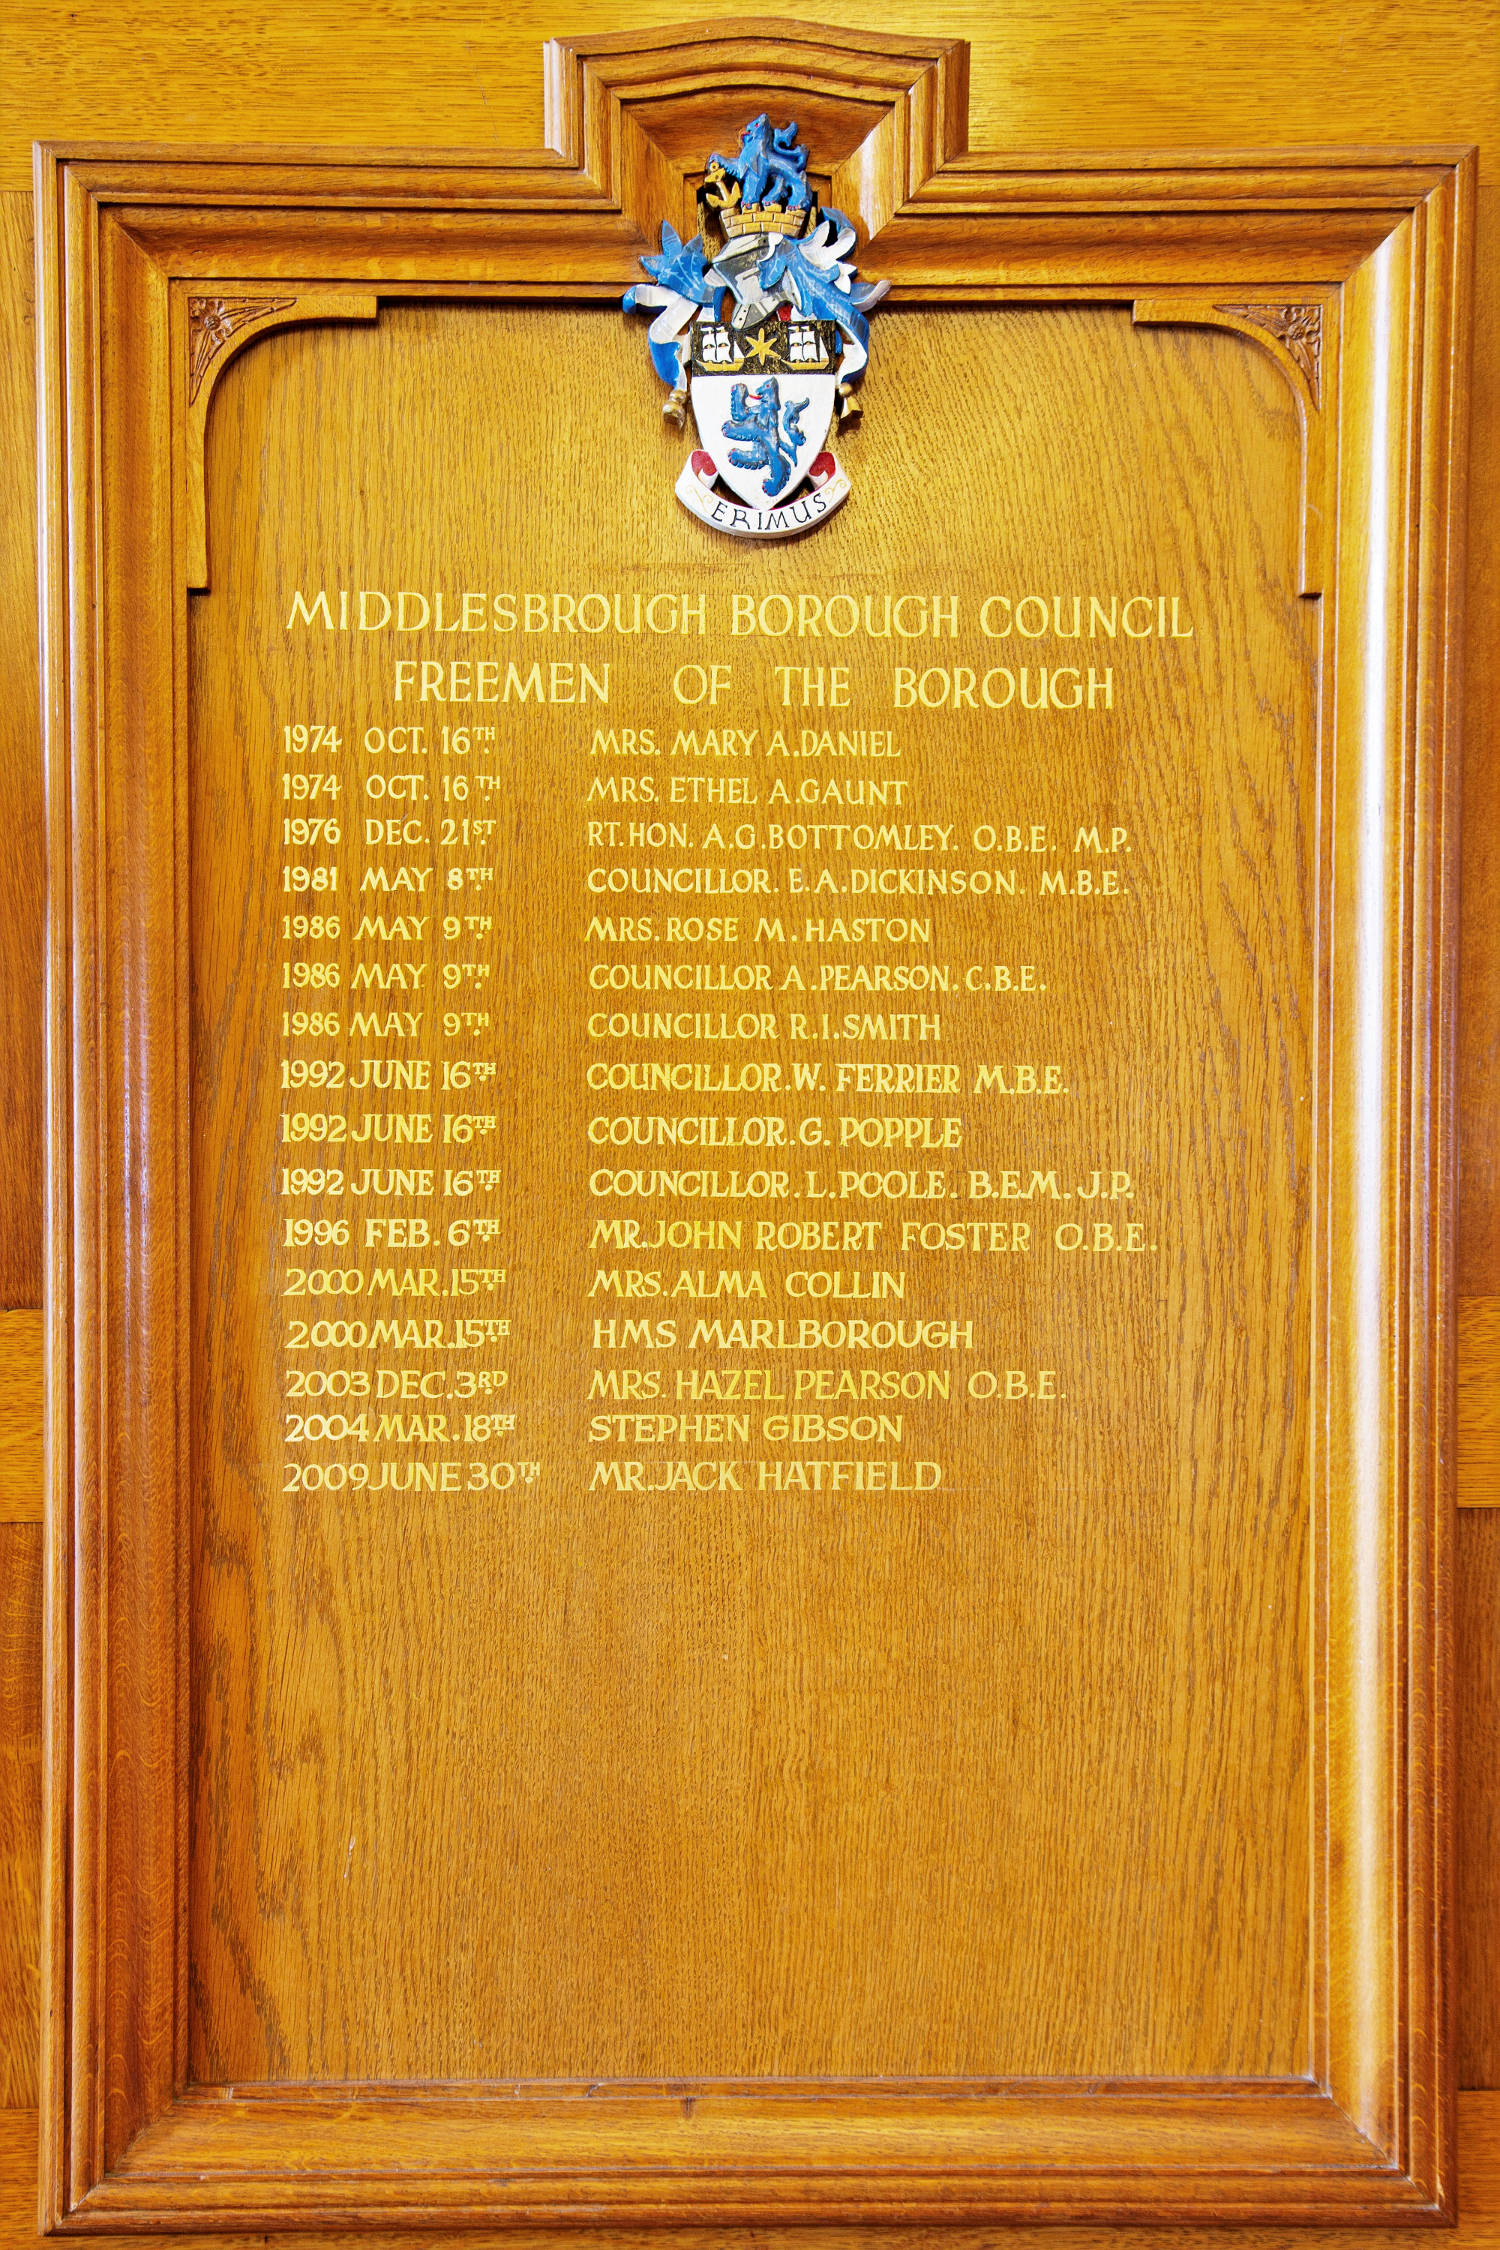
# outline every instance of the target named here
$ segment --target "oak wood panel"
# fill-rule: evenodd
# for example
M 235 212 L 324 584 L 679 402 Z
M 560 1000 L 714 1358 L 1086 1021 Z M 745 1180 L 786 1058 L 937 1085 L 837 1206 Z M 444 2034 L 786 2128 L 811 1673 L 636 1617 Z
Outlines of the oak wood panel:
M 1334 624 L 1361 619 L 1360 641 L 1333 632 L 1325 691 L 1325 832 L 1340 839 L 1329 870 L 1330 976 L 1325 989 L 1320 1267 L 1332 1296 L 1313 1378 L 1331 1388 L 1317 1448 L 1322 1588 L 1313 1629 L 1326 1751 L 1316 1763 L 1314 1924 L 1321 1965 L 1313 2015 L 1318 2079 L 1330 2088 L 1326 2130 L 1352 2110 L 1371 2161 L 1326 2160 L 1255 2184 L 1233 2156 L 1251 2123 L 1262 2166 L 1305 2142 L 1295 2105 L 1228 2086 L 1216 2101 L 1168 2092 L 1146 2135 L 1170 2170 L 1118 2176 L 1102 2202 L 1082 2169 L 1064 2209 L 1182 2215 L 1202 2209 L 1433 2217 L 1448 2194 L 1446 2050 L 1443 2039 L 1447 1630 L 1444 1532 L 1452 1339 L 1444 1212 L 1451 1181 L 1445 1068 L 1451 923 L 1455 577 L 1468 167 L 1434 183 L 1426 157 L 1404 173 L 1415 221 L 1367 243 L 1371 263 L 1344 292 L 1340 414 L 1359 436 L 1340 444 Z M 107 1561 L 99 1588 L 82 1576 L 76 1620 L 49 1579 L 50 1616 L 77 1629 L 70 1676 L 52 1675 L 80 1736 L 71 1841 L 77 1890 L 129 1943 L 99 1950 L 92 1912 L 75 1919 L 72 1964 L 53 1951 L 55 1990 L 74 2042 L 69 2108 L 57 2104 L 59 2049 L 49 2051 L 49 2209 L 89 2196 L 80 2224 L 118 2212 L 150 2225 L 161 2208 L 290 2216 L 305 2194 L 299 2179 L 205 2168 L 201 2103 L 168 2112 L 177 1930 L 162 1805 L 180 1754 L 170 1399 L 183 1397 L 175 1351 L 184 1131 L 125 1141 L 139 1118 L 171 1115 L 178 935 L 161 886 L 179 838 L 162 751 L 185 701 L 164 655 L 184 573 L 159 465 L 172 402 L 160 258 L 187 254 L 147 221 L 144 198 L 196 196 L 205 180 L 90 159 L 86 168 L 44 167 L 41 204 L 47 367 L 46 450 L 58 503 L 49 527 L 48 601 L 100 604 L 103 633 L 49 673 L 49 720 L 73 746 L 74 804 L 54 795 L 60 859 L 72 844 L 77 919 L 54 918 L 59 1026 L 73 1000 L 103 1037 L 97 1053 L 72 1047 L 71 1114 L 88 1162 L 56 1164 L 57 1239 L 72 1231 L 74 1258 L 56 1271 L 60 1344 L 78 1290 L 84 1351 L 124 1358 L 103 1424 L 88 1381 L 70 1397 L 75 1551 Z M 460 280 L 506 286 L 529 234 L 512 209 L 560 197 L 522 161 L 504 172 L 488 265 L 471 221 Z M 1147 169 L 1096 232 L 1101 256 L 1160 235 L 1152 216 L 1203 207 L 1178 158 L 1166 183 Z M 492 2189 L 494 2116 L 479 2115 L 426 2178 L 426 2208 L 456 2216 Z M 790 2184 L 773 2170 L 715 2184 L 691 2170 L 692 2134 L 670 2141 L 687 2159 L 664 2208 L 780 2211 Z M 108 953 L 99 948 L 91 871 L 102 828 L 145 886 Z M 955 213 L 975 281 L 1004 288 L 1008 236 L 969 217 L 972 165 Z M 102 1676 L 95 1637 L 107 1626 L 102 1681 L 138 1753 L 102 1769 L 85 1682 Z M 1087 273 L 1088 223 L 1055 166 L 1026 187 L 1031 209 L 1045 217 L 1049 178 L 1061 182 L 1072 280 Z M 869 2214 L 926 2207 L 922 2192 L 848 2174 L 842 2192 Z M 1035 2206 L 1034 2185 L 1001 2179 L 942 2207 L 1021 2215 Z M 99 381 L 127 383 L 133 419 L 95 423 L 96 393 L 83 378 L 102 348 Z M 1341 204 L 1343 178 L 1302 167 L 1308 221 Z M 1042 2092 L 1023 2096 L 1060 2158 L 1082 2151 L 1069 2131 Z M 144 1007 L 126 1044 L 97 996 L 122 982 Z M 390 2215 L 410 2191 L 376 2164 L 357 2191 Z M 151 2170 L 100 2175 L 150 2118 Z M 1368 815 L 1371 794 L 1413 823 L 1398 854 Z M 1104 2141 L 1139 2098 L 1104 2086 L 1094 2099 Z M 100 1516 L 101 1443 L 133 1506 Z M 1203 235 L 1181 235 L 1181 283 L 1202 282 Z M 376 2105 L 404 2129 L 432 2101 L 415 2092 Z M 129 1254 L 99 1269 L 100 1231 L 125 1224 Z M 1227 288 L 1241 272 L 1235 232 L 1212 252 Z M 800 2182 L 828 2216 L 844 2206 L 818 2170 Z M 614 2204 L 629 2207 L 650 2183 L 615 2170 Z M 428 165 L 411 182 L 440 207 L 447 175 Z M 876 2117 L 855 2107 L 849 2151 L 868 2148 Z M 359 256 L 311 243 L 368 280 L 372 240 Z M 575 280 L 591 290 L 606 262 L 588 245 Z M 129 232 L 96 199 L 132 192 Z M 244 2146 L 239 2105 L 224 2114 L 223 2150 Z M 116 1320 L 95 1345 L 91 1321 L 107 1290 Z M 101 767 L 88 748 L 101 721 L 117 753 Z M 217 222 L 201 207 L 188 234 L 202 250 Z M 99 491 L 104 556 L 84 537 Z M 238 208 L 222 215 L 232 255 L 246 227 Z M 338 2183 L 315 2177 L 306 2187 L 326 2212 Z M 1385 161 L 1389 191 L 1400 202 L 1402 164 Z M 117 1178 L 146 1183 L 121 1211 Z M 1369 666 L 1372 639 L 1401 662 Z M 587 167 L 567 192 L 596 196 Z M 1409 664 L 1414 700 L 1392 692 Z M 222 170 L 222 195 L 248 174 Z M 295 2126 L 283 2155 L 301 2165 Z
M 37 696 L 35 415 L 36 408 L 30 199 L 9 192 L 0 196 L 0 685 L 0 797 L 6 812 L 0 827 L 0 1204 L 0 1309 L 35 1306 L 41 1303 L 43 1195 L 42 971 L 45 918 L 40 714 Z
M 1288 0 L 1261 0 L 1223 12 L 1211 35 L 1189 0 L 1085 8 L 1074 0 L 1029 0 L 998 18 L 978 0 L 914 0 L 898 9 L 885 0 L 830 0 L 818 20 L 854 30 L 910 30 L 972 44 L 971 145 L 984 148 L 1251 146 L 1377 141 L 1488 140 L 1500 110 L 1494 67 L 1496 12 L 1491 0 L 1443 0 L 1395 14 L 1375 0 L 1348 0 L 1331 14 Z M 11 10 L 11 55 L 0 110 L 4 185 L 25 185 L 33 139 L 165 140 L 182 145 L 295 144 L 315 135 L 333 146 L 538 147 L 544 122 L 538 53 L 545 38 L 702 21 L 693 0 L 638 6 L 587 0 L 566 8 L 525 0 L 500 19 L 479 0 L 458 0 L 436 21 L 398 3 L 364 15 L 354 26 L 334 0 L 258 18 L 254 35 L 234 17 L 206 14 L 187 20 L 161 0 L 134 10 L 128 23 L 102 0 L 66 9 L 56 0 L 23 0 Z M 806 11 L 790 5 L 756 8 L 756 19 L 797 18 Z
M 1395 13 L 1375 0 L 1320 11 L 1299 0 L 1258 0 L 1219 12 L 1210 38 L 1200 10 L 1184 0 L 1092 7 L 1079 0 L 1033 0 L 998 19 L 983 5 L 836 1 L 824 21 L 875 30 L 887 25 L 971 41 L 972 145 L 992 149 L 1231 146 L 1458 138 L 1484 146 L 1487 175 L 1500 150 L 1500 20 L 1492 0 L 1454 0 Z M 175 142 L 289 144 L 306 138 L 307 104 L 315 103 L 320 140 L 347 145 L 536 146 L 543 130 L 538 50 L 544 37 L 697 19 L 691 0 L 638 9 L 586 0 L 562 13 L 531 0 L 499 21 L 475 0 L 463 0 L 436 22 L 398 4 L 363 16 L 353 29 L 332 0 L 258 19 L 253 38 L 232 14 L 132 8 L 128 21 L 102 0 L 64 11 L 55 0 L 32 0 L 15 15 L 11 63 L 0 97 L 0 150 L 10 182 L 24 183 L 33 138 L 159 139 L 165 112 Z M 1492 651 L 1500 639 L 1500 394 L 1496 373 L 1500 294 L 1500 195 L 1481 190 L 1469 631 L 1468 821 L 1465 834 L 1466 929 L 1460 1065 L 1465 1153 L 1459 1287 L 1477 1293 L 1500 1291 L 1500 950 L 1492 941 L 1500 883 L 1500 699 L 1492 691 Z
M 1460 1299 L 1459 1332 L 1457 1441 L 1458 1497 L 1460 1507 L 1500 1507 L 1500 1296 Z
M 1480 221 L 1485 247 L 1476 260 L 1469 502 L 1470 522 L 1465 659 L 1464 829 L 1459 1007 L 1460 1198 L 1457 1283 L 1460 1295 L 1500 1295 L 1500 937 L 1500 685 L 1500 183 L 1500 125 L 1491 121 L 1484 134 L 1486 187 Z
M 1458 2099 L 1458 2137 L 1463 2196 L 1455 2227 L 1441 2238 L 1456 2250 L 1496 2250 L 1500 2243 L 1500 2096 L 1469 2092 Z M 1246 2227 L 1188 2226 L 1172 2229 L 1173 2250 L 1348 2250 L 1355 2241 L 1365 2250 L 1410 2250 L 1411 2233 L 1384 2228 Z M 34 2243 L 38 2121 L 31 2111 L 0 2112 L 0 2250 L 30 2250 Z M 945 2225 L 872 2228 L 820 2227 L 818 2241 L 838 2250 L 994 2250 L 996 2231 Z M 615 2250 L 658 2250 L 667 2243 L 679 2250 L 743 2250 L 747 2230 L 698 2227 L 672 2229 L 615 2226 L 591 2229 L 591 2237 Z M 1015 2250 L 1127 2250 L 1143 2233 L 1090 2227 L 1022 2226 L 1007 2226 L 1003 2240 Z M 395 2250 L 431 2250 L 433 2235 L 395 2228 L 370 2231 L 285 2232 L 275 2239 L 288 2250 L 351 2250 L 377 2240 Z M 499 2232 L 478 2230 L 468 2237 L 477 2250 L 574 2250 L 578 2231 L 520 2226 Z M 172 2237 L 185 2250 L 262 2250 L 267 2236 L 218 2231 Z M 755 2229 L 755 2241 L 771 2250 L 805 2250 L 807 2229 L 771 2225 Z M 136 2243 L 139 2236 L 102 2233 L 93 2238 L 103 2246 Z
M 1457 138 L 1500 147 L 1496 8 L 1461 0 L 1396 14 L 1370 0 L 1329 13 L 1289 0 L 1266 0 L 1223 13 L 1206 39 L 1200 11 L 1177 0 L 1093 9 L 1071 0 L 1037 0 L 997 21 L 971 0 L 951 10 L 915 3 L 899 12 L 900 26 L 972 41 L 972 137 L 975 147 L 1131 147 Z M 34 0 L 17 14 L 0 122 L 6 177 L 20 185 L 34 137 L 159 138 L 165 101 L 175 141 L 293 143 L 305 136 L 308 101 L 316 102 L 319 138 L 337 144 L 487 146 L 539 144 L 543 122 L 538 47 L 557 31 L 606 31 L 639 20 L 640 12 L 587 0 L 563 19 L 531 0 L 500 23 L 469 0 L 435 24 L 400 6 L 364 16 L 353 33 L 334 6 L 270 15 L 250 39 L 233 16 L 131 10 L 129 22 L 98 0 L 81 12 Z M 1500 763 L 1490 665 L 1500 629 L 1500 479 L 1495 470 L 1500 414 L 1496 372 L 1500 201 L 1489 187 L 1481 191 L 1479 349 L 1476 357 L 1469 661 L 1465 923 L 1460 1076 L 1465 1150 L 1459 1287 L 1475 1293 L 1500 1290 L 1500 951 L 1491 940 L 1500 885 Z M 879 29 L 888 9 L 840 0 L 825 20 Z M 652 7 L 652 23 L 694 21 L 693 7 Z
M 40 1312 L 0 1312 L 0 1523 L 41 1523 L 43 1483 L 44 1325 Z
M 1199 330 L 1139 332 L 1124 311 L 949 312 L 885 318 L 879 407 L 850 442 L 867 504 L 811 545 L 753 557 L 680 528 L 657 504 L 681 443 L 653 414 L 639 440 L 651 465 L 602 524 L 583 485 L 526 520 L 556 456 L 606 459 L 637 345 L 612 314 L 390 308 L 374 334 L 315 328 L 248 350 L 221 380 L 208 465 L 214 581 L 192 622 L 198 1391 L 205 1503 L 194 1603 L 193 2076 L 214 2079 L 1291 2074 L 1306 2067 L 1305 1418 L 1284 1377 L 1309 1352 L 1314 611 L 1295 599 L 1299 448 L 1296 399 L 1263 355 Z M 685 567 L 714 610 L 782 586 L 946 587 L 969 617 L 1022 552 L 1030 582 L 1181 585 L 1197 639 L 1121 670 L 1114 718 L 1076 731 L 1061 779 L 1056 731 L 927 713 L 898 721 L 909 797 L 963 836 L 1013 803 L 1069 838 L 1081 817 L 1131 819 L 1140 904 L 1105 951 L 1119 969 L 1100 992 L 1092 915 L 1006 918 L 1007 939 L 1051 958 L 1025 1038 L 1075 1060 L 1077 1124 L 968 1116 L 969 1133 L 1025 1168 L 1131 1151 L 1169 1260 L 1160 1281 L 988 1275 L 977 1287 L 1022 1361 L 1063 1350 L 1070 1399 L 1055 1436 L 986 1414 L 928 1413 L 917 1449 L 947 1460 L 932 1502 L 710 1500 L 618 1503 L 580 1490 L 591 1256 L 556 1154 L 587 1145 L 575 981 L 590 724 L 569 712 L 500 720 L 508 922 L 493 994 L 506 1028 L 502 1136 L 518 1199 L 503 1232 L 522 1275 L 509 1394 L 529 1404 L 548 1497 L 492 1508 L 280 1497 L 275 1332 L 264 1312 L 279 1111 L 254 963 L 275 954 L 280 715 L 387 710 L 389 642 L 282 636 L 289 587 L 485 582 L 496 561 L 529 584 L 671 585 Z M 619 723 L 675 724 L 659 657 L 616 642 Z M 774 647 L 710 640 L 743 681 L 734 708 L 770 730 Z M 889 716 L 889 651 L 849 644 L 856 709 Z M 997 1029 L 948 1007 L 944 1051 L 970 1081 Z M 994 909 L 938 904 L 939 947 L 993 944 Z M 981 516 L 938 498 L 952 457 L 990 483 Z M 921 1302 L 946 1303 L 951 1266 L 902 1255 Z M 1112 1338 L 1107 1373 L 1062 1340 L 1075 1322 Z M 356 547 L 340 532 L 351 460 L 365 460 Z M 789 1253 L 743 1257 L 780 1297 Z M 420 1746 L 435 1733 L 453 1746 L 440 1782 Z M 991 384 L 1008 403 L 998 432 L 977 405 Z M 1057 1519 L 1036 1494 L 1093 1496 Z M 424 954 L 435 987 L 445 950 L 432 922 Z M 762 808 L 780 767 L 748 768 Z
M 1323 138 L 1471 136 L 1494 146 L 1493 31 L 1485 9 L 1408 12 L 1242 8 L 1218 20 L 1209 40 L 1198 8 L 1037 6 L 1006 15 L 1002 42 L 984 10 L 968 19 L 913 3 L 901 17 L 932 33 L 969 30 L 975 41 L 976 139 L 994 145 Z M 540 123 L 535 53 L 542 33 L 587 24 L 585 15 L 507 18 L 386 14 L 322 26 L 303 9 L 257 20 L 253 31 L 233 16 L 131 9 L 130 14 L 39 11 L 25 20 L 25 60 L 3 87 L 17 91 L 7 175 L 22 183 L 33 133 L 56 129 L 113 137 L 299 138 L 312 99 L 329 137 L 434 142 L 535 139 Z M 1464 1006 L 1465 1218 L 1460 1247 L 1470 1288 L 1497 1287 L 1493 1043 L 1500 1012 L 1494 911 L 1497 772 L 1482 670 L 1495 637 L 1497 543 L 1489 527 L 1496 479 L 1484 474 L 1495 424 L 1494 257 L 1481 259 L 1481 334 L 1475 398 L 1476 515 L 1472 575 Z M 1479 1606 L 1474 1582 L 1468 1646 L 1479 1651 L 1500 1628 L 1500 1616 Z M 1465 2041 L 1466 2071 L 1493 2072 L 1492 2046 Z M 30 617 L 30 586 L 19 578 L 4 614 L 23 623 Z M 1492 192 L 1484 192 L 1485 241 L 1494 242 Z M 1470 1972 L 1461 2017 L 1481 2007 Z M 351 38 L 362 42 L 358 74 L 347 69 Z M 878 21 L 875 5 L 850 11 L 850 21 Z M 23 941 L 40 901 L 33 900 L 18 924 Z M 1465 2140 L 1465 2178 L 1473 2178 L 1474 2148 Z M 602 12 L 606 26 L 625 20 L 623 11 Z
M 1500 1512 L 1488 1508 L 1464 1514 L 1459 1521 L 1456 1586 L 1458 1773 L 1457 1887 L 1459 2000 L 1457 2026 L 1460 2083 L 1480 2087 L 1500 2084 Z
M 41 1857 L 41 1637 L 42 1539 L 40 1526 L 0 1522 L 0 2109 L 29 2106 L 36 2100 L 39 2029 Z

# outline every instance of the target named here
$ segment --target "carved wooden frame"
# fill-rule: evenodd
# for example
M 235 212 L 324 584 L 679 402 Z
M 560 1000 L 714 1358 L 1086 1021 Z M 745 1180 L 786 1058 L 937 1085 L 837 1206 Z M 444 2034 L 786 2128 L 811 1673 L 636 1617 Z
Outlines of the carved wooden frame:
M 42 149 L 37 172 L 44 679 L 49 837 L 49 1516 L 47 1582 L 48 1857 L 41 2212 L 47 2230 L 949 2220 L 1422 2222 L 1452 2214 L 1452 2075 L 1447 2026 L 1447 1527 L 1451 1501 L 1453 1062 L 1458 604 L 1472 160 L 1455 150 L 1023 158 L 967 153 L 964 48 L 753 21 L 548 47 L 546 150 L 493 156 Z M 373 317 L 380 294 L 604 300 L 623 290 L 662 218 L 687 219 L 701 155 L 762 106 L 794 108 L 899 302 L 1117 300 L 1143 318 L 1224 325 L 1277 357 L 1301 404 L 1306 435 L 1305 585 L 1325 598 L 1320 738 L 1314 1397 L 1312 2074 L 1298 2081 L 205 2087 L 186 2084 L 186 1503 L 185 756 L 187 588 L 202 581 L 202 427 L 227 352 L 288 320 Z

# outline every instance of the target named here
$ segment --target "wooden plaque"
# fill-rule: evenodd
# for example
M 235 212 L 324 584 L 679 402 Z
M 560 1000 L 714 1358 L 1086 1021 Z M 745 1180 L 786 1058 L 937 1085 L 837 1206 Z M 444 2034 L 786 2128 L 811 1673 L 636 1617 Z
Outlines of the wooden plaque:
M 44 149 L 37 166 L 49 916 L 48 1903 L 41 2210 L 48 2231 L 1060 2221 L 1424 2223 L 1452 2216 L 1447 1790 L 1456 681 L 1471 163 L 1455 150 L 1025 158 L 967 152 L 964 48 L 760 22 L 549 46 L 547 148 L 495 156 Z M 666 221 L 690 236 L 706 160 L 758 112 L 797 115 L 822 198 L 857 222 L 861 274 L 887 278 L 841 514 L 784 547 L 724 538 L 672 499 L 688 440 L 662 422 L 627 290 Z

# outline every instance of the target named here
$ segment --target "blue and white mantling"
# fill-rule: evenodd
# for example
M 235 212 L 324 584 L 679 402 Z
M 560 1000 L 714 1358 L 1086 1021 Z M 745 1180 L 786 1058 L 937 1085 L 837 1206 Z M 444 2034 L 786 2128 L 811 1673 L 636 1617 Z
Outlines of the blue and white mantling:
M 670 392 L 662 412 L 680 425 L 690 402 L 700 441 L 678 480 L 677 495 L 699 520 L 740 537 L 786 538 L 813 528 L 847 499 L 850 481 L 825 442 L 833 422 L 857 411 L 856 389 L 868 360 L 868 310 L 888 292 L 888 282 L 856 285 L 853 227 L 840 211 L 820 209 L 806 177 L 808 157 L 793 122 L 775 129 L 764 112 L 744 128 L 736 157 L 711 156 L 699 196 L 703 230 L 688 243 L 664 223 L 659 254 L 640 260 L 650 279 L 625 293 L 624 309 L 654 311 L 648 338 L 653 365 Z M 721 238 L 712 254 L 705 245 L 711 229 Z

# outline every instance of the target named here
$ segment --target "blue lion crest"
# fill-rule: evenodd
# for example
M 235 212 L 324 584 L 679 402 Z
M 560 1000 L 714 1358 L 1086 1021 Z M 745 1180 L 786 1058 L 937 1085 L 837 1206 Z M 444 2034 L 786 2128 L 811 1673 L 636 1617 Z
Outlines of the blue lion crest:
M 761 113 L 743 129 L 738 156 L 727 160 L 715 152 L 705 170 L 710 181 L 732 181 L 738 184 L 741 206 L 772 207 L 793 210 L 811 209 L 812 194 L 805 176 L 809 153 L 799 145 L 796 121 L 774 129 L 766 113 Z

